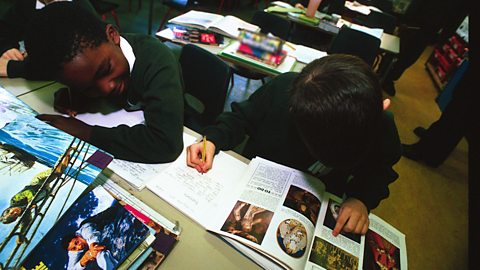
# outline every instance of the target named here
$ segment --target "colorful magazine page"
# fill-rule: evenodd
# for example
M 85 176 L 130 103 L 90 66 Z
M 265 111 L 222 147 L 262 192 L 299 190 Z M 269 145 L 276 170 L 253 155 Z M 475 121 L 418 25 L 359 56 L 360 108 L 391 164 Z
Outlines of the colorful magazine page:
M 27 257 L 22 264 L 22 269 L 115 269 L 151 234 L 150 229 L 128 211 L 102 187 L 98 186 L 90 192 L 86 193 L 78 200 L 70 208 L 45 236 L 37 246 Z
M 12 268 L 17 269 L 19 264 L 35 246 L 45 234 L 69 207 L 92 182 L 102 170 L 112 160 L 111 156 L 86 143 L 35 118 L 36 112 L 4 89 L 0 87 L 0 188 L 2 192 L 0 196 L 0 210 L 2 214 L 0 221 L 0 268 Z

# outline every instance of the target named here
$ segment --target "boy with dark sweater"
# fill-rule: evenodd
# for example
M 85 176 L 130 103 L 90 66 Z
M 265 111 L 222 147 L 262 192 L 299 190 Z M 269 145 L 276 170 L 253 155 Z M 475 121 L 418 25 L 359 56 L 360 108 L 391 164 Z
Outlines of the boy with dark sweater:
M 12 4 L 0 17 L 0 77 L 4 77 L 15 78 L 20 77 L 30 79 L 50 79 L 42 76 L 42 70 L 31 70 L 29 65 L 28 52 L 20 50 L 20 42 L 24 40 L 27 25 L 36 12 L 49 4 L 52 4 L 60 0 L 15 0 Z M 93 14 L 97 14 L 89 0 L 72 0 L 79 8 L 83 8 Z
M 153 163 L 169 162 L 175 160 L 181 152 L 183 147 L 182 133 L 183 129 L 183 91 L 178 63 L 168 48 L 159 41 L 150 36 L 135 34 L 120 35 L 113 25 L 103 23 L 90 13 L 74 7 L 72 3 L 65 2 L 47 6 L 38 12 L 33 21 L 35 28 L 27 32 L 25 44 L 31 58 L 35 63 L 42 63 L 42 67 L 56 79 L 71 88 L 55 93 L 55 109 L 74 116 L 82 105 L 88 105 L 92 99 L 105 98 L 121 105 L 127 110 L 143 110 L 145 123 L 129 127 L 123 124 L 113 128 L 98 126 L 91 126 L 73 117 L 66 117 L 58 115 L 39 115 L 38 118 L 77 137 L 111 153 L 117 158 L 136 162 Z
M 246 134 L 249 137 L 242 155 L 248 158 L 259 156 L 316 175 L 325 183 L 328 191 L 344 198 L 336 225 L 332 233 L 336 236 L 341 231 L 365 234 L 369 226 L 368 212 L 389 196 L 388 185 L 398 178 L 398 174 L 391 168 L 401 157 L 401 146 L 396 127 L 391 114 L 385 110 L 389 104 L 389 100 L 382 100 L 382 93 L 377 77 L 366 63 L 354 56 L 337 54 L 318 59 L 306 66 L 300 74 L 290 73 L 279 75 L 252 94 L 248 100 L 240 103 L 232 103 L 232 112 L 225 112 L 218 117 L 216 125 L 205 128 L 203 132 L 207 139 L 205 163 L 201 159 L 202 143 L 193 144 L 187 148 L 187 164 L 204 173 L 211 168 L 215 151 L 232 149 L 244 140 Z

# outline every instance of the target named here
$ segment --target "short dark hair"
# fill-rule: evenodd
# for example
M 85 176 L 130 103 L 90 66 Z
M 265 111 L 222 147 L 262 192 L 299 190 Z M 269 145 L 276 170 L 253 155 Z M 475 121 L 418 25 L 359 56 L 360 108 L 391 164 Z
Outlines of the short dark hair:
M 25 35 L 25 47 L 32 65 L 38 66 L 44 73 L 56 78 L 63 69 L 63 65 L 69 62 L 86 48 L 95 48 L 108 41 L 106 33 L 106 24 L 100 20 L 93 14 L 80 6 L 71 2 L 62 1 L 50 4 L 37 12 L 30 22 Z
M 315 60 L 305 67 L 296 79 L 292 88 L 290 102 L 290 111 L 300 134 L 312 155 L 327 166 L 336 167 L 350 167 L 357 163 L 369 149 L 378 136 L 383 107 L 382 91 L 377 77 L 370 66 L 356 56 L 340 54 L 335 54 Z
M 64 250 L 68 250 L 69 243 L 70 243 L 72 239 L 74 239 L 77 235 L 73 233 L 71 233 L 64 235 L 61 239 L 61 243 L 60 241 L 61 246 Z

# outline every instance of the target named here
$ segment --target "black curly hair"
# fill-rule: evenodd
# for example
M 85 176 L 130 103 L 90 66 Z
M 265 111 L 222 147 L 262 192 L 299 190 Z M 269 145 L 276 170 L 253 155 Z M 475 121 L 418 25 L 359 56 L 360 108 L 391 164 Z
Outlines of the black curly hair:
M 30 59 L 32 65 L 38 65 L 45 74 L 50 74 L 52 78 L 57 78 L 63 70 L 63 66 L 70 61 L 77 55 L 87 48 L 95 48 L 108 41 L 106 33 L 106 24 L 100 20 L 92 13 L 72 2 L 62 1 L 50 4 L 38 11 L 29 23 L 25 36 L 25 47 Z

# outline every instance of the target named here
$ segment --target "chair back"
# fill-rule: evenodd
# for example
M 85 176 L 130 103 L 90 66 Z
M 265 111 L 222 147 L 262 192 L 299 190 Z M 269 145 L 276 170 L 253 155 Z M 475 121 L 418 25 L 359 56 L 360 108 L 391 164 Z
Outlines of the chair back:
M 261 28 L 261 32 L 266 34 L 270 33 L 284 40 L 288 39 L 290 32 L 291 25 L 290 21 L 277 15 L 276 15 L 262 11 L 256 11 L 253 16 L 252 23 L 260 27 Z
M 340 53 L 345 54 L 349 54 L 357 56 L 364 60 L 368 65 L 373 65 L 376 57 L 379 51 L 381 40 L 371 35 L 348 27 L 344 25 L 339 32 L 334 38 L 327 52 L 330 54 Z
M 387 13 L 374 11 L 371 11 L 369 15 L 365 16 L 359 23 L 365 26 L 372 28 L 382 28 L 386 33 L 393 34 L 395 30 L 397 22 L 397 21 L 396 17 Z
M 163 1 L 163 4 L 171 8 L 177 9 L 178 10 L 182 10 L 187 7 L 189 1 L 187 0 L 167 0 Z
M 217 56 L 193 44 L 187 44 L 182 49 L 179 60 L 182 72 L 185 89 L 186 107 L 185 112 L 185 126 L 186 126 L 198 132 L 205 126 L 213 124 L 216 117 L 223 112 L 225 100 L 227 95 L 230 80 L 232 73 L 230 66 L 223 61 Z M 192 97 L 195 99 L 194 103 L 190 102 Z M 200 110 L 198 107 L 196 103 L 200 103 Z

